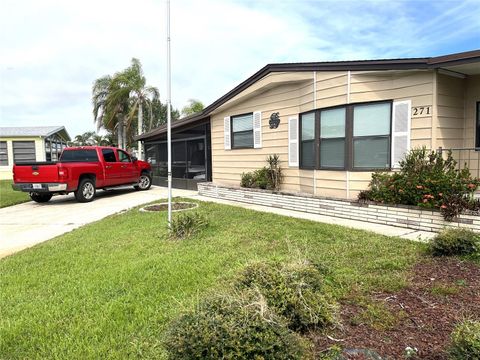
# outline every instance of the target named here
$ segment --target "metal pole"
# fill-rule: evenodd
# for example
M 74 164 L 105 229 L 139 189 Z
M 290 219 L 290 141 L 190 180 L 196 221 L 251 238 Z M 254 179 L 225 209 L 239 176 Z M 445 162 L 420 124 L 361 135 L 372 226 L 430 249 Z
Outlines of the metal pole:
M 167 137 L 168 169 L 167 167 L 168 175 L 168 228 L 170 232 L 171 227 L 172 213 L 172 167 L 171 160 L 172 162 L 171 153 L 171 66 L 170 43 L 170 2 L 171 1 L 167 0 L 167 63 Z

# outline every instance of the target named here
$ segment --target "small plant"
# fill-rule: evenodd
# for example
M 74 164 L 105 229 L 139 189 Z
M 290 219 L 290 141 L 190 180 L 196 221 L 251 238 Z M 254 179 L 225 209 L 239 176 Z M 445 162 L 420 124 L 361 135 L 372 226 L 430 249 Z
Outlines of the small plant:
M 264 296 L 268 305 L 280 315 L 285 318 L 290 329 L 297 331 L 304 331 L 313 327 L 324 328 L 336 324 L 336 307 L 332 300 L 323 293 L 323 276 L 316 266 L 308 262 L 302 262 L 287 264 L 274 262 L 270 263 L 256 263 L 246 267 L 240 274 L 233 285 L 239 290 L 256 289 Z
M 480 359 L 480 321 L 467 320 L 456 326 L 451 336 L 451 345 L 449 351 L 449 358 L 453 360 L 476 360 Z
M 169 236 L 174 239 L 182 239 L 190 237 L 198 233 L 202 229 L 208 226 L 208 221 L 206 217 L 196 212 L 185 212 L 177 215 L 172 218 L 170 231 Z
M 170 359 L 302 359 L 306 352 L 305 342 L 296 334 L 289 331 L 284 325 L 281 318 L 271 311 L 264 298 L 257 292 L 247 291 L 228 295 L 216 295 L 200 303 L 195 311 L 185 314 L 172 322 L 166 334 L 164 344 Z
M 252 188 L 256 188 L 272 190 L 278 191 L 283 180 L 283 176 L 282 169 L 280 163 L 279 155 L 275 154 L 273 155 L 269 155 L 267 158 L 268 167 L 266 166 L 251 172 L 242 173 L 240 183 L 241 187 Z
M 478 251 L 478 235 L 469 229 L 461 228 L 448 228 L 443 230 L 430 241 L 429 247 L 432 255 L 437 256 L 468 255 Z

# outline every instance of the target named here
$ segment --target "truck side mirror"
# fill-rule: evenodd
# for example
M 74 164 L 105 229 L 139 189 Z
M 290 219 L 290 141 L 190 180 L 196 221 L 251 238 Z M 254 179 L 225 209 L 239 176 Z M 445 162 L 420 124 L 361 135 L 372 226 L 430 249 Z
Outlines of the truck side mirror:
M 136 162 L 138 160 L 137 157 L 133 156 L 131 157 L 132 161 L 132 162 Z

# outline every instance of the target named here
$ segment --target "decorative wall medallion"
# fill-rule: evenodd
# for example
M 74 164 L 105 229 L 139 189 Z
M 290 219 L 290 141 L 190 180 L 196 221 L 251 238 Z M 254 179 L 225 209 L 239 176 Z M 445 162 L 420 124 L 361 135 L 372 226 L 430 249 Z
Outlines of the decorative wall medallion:
M 279 112 L 276 112 L 271 114 L 269 122 L 270 129 L 275 129 L 279 127 L 280 121 Z

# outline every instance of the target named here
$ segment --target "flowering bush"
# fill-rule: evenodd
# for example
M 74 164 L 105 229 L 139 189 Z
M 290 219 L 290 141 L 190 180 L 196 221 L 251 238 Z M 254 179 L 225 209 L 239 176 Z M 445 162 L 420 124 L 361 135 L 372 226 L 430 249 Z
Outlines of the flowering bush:
M 368 189 L 359 194 L 359 200 L 369 200 L 382 203 L 413 205 L 429 208 L 436 208 L 441 210 L 446 220 L 450 220 L 457 216 L 463 210 L 470 207 L 470 202 L 473 202 L 473 195 L 480 183 L 480 179 L 472 178 L 468 169 L 456 170 L 457 163 L 453 158 L 451 152 L 447 152 L 447 159 L 443 158 L 441 154 L 421 148 L 411 150 L 400 163 L 400 171 L 392 173 L 380 172 L 374 173 Z M 459 197 L 463 201 L 458 201 Z

